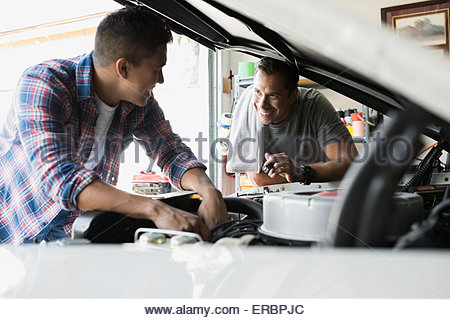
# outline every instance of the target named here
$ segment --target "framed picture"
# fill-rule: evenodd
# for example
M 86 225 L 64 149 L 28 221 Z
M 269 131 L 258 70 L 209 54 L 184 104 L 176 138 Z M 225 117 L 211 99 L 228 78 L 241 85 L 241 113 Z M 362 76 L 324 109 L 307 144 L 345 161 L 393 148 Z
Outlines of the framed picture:
M 393 29 L 397 36 L 412 39 L 418 42 L 420 45 L 428 47 L 434 51 L 449 54 L 449 21 L 450 1 L 433 0 L 383 8 L 381 8 L 381 16 L 382 22 Z

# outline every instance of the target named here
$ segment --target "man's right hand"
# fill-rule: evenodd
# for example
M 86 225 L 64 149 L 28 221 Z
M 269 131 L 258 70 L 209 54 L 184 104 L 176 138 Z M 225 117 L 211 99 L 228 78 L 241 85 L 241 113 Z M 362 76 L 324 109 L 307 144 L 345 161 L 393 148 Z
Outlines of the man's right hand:
M 301 174 L 294 164 L 291 158 L 287 154 L 283 153 L 271 154 L 265 153 L 266 163 L 265 161 L 264 166 L 272 167 L 266 174 L 272 179 L 276 178 L 277 176 L 281 176 L 285 178 L 289 183 L 301 181 L 302 177 Z
M 98 179 L 92 182 L 80 192 L 77 198 L 77 207 L 84 211 L 100 210 L 117 212 L 129 217 L 140 219 L 148 219 L 153 221 L 158 228 L 172 230 L 194 232 L 200 234 L 204 240 L 209 240 L 210 237 L 208 229 L 202 218 L 187 212 L 170 206 L 160 201 L 151 199 L 147 197 L 130 193 L 116 188 Z

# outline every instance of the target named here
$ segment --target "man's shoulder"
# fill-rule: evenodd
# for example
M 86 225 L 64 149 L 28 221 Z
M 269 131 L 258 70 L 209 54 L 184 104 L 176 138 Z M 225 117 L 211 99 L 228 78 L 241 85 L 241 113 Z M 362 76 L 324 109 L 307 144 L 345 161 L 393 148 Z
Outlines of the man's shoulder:
M 323 93 L 313 88 L 308 88 L 298 87 L 298 91 L 297 98 L 295 102 L 300 109 L 304 109 L 304 111 L 315 112 L 313 111 L 321 112 L 334 111 L 334 108 L 331 103 Z
M 313 88 L 310 88 L 298 87 L 297 100 L 297 102 L 312 100 L 317 100 L 325 96 L 319 91 Z
M 299 87 L 297 98 L 294 109 L 299 118 L 307 121 L 320 121 L 323 119 L 328 118 L 336 113 L 335 109 L 331 103 L 324 94 L 317 90 L 313 88 L 305 88 Z
M 47 60 L 32 66 L 25 70 L 23 76 L 37 76 L 47 78 L 56 78 L 67 77 L 74 78 L 77 69 L 84 61 L 84 60 L 88 59 L 87 55 L 81 55 L 72 58 L 58 59 L 53 59 Z

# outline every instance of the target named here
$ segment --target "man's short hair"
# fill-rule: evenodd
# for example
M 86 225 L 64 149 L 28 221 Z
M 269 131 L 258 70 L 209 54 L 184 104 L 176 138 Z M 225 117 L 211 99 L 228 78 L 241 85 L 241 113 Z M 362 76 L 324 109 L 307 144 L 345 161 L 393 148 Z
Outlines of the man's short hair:
M 154 53 L 157 47 L 168 43 L 172 41 L 172 35 L 167 23 L 144 8 L 123 8 L 108 15 L 101 21 L 97 29 L 95 40 L 95 46 L 93 55 L 95 64 L 101 66 L 106 66 L 121 58 L 125 58 L 135 66 L 139 66 L 142 60 L 151 57 Z
M 257 67 L 257 71 L 260 70 L 269 75 L 280 73 L 286 75 L 286 80 L 285 87 L 288 91 L 290 93 L 297 88 L 299 78 L 299 74 L 297 69 L 291 66 L 285 62 L 280 60 L 268 57 L 264 57 L 259 60 Z

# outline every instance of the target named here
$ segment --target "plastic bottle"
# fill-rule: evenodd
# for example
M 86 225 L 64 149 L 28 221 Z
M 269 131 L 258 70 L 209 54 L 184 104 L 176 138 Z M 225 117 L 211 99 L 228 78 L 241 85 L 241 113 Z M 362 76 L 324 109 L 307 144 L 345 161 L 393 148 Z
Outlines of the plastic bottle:
M 220 122 L 218 123 L 219 129 L 219 130 L 218 134 L 219 138 L 228 139 L 230 134 L 231 127 L 232 121 L 232 114 L 230 113 L 223 113 Z M 217 151 L 220 155 L 225 156 L 228 154 L 228 144 L 224 141 L 220 141 L 216 146 Z
M 353 123 L 352 119 L 351 114 L 353 110 L 352 109 L 349 109 L 345 110 L 345 121 L 347 125 L 352 125 Z
M 352 125 L 353 123 L 351 115 L 351 109 L 347 109 L 346 111 L 345 109 L 345 123 L 348 130 L 353 137 L 353 129 Z
M 362 112 L 355 112 L 357 113 L 352 113 L 351 115 L 353 123 L 352 126 L 353 132 L 353 136 L 362 137 L 363 135 L 363 129 Z

